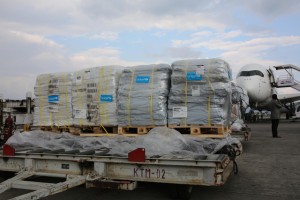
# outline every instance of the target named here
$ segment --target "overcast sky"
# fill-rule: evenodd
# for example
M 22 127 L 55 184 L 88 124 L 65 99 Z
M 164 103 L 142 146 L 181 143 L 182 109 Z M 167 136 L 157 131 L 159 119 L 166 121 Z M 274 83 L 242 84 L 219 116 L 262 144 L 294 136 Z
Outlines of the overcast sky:
M 200 58 L 220 58 L 226 60 L 231 66 L 234 78 L 241 67 L 250 63 L 256 63 L 267 67 L 280 64 L 292 64 L 300 66 L 300 0 L 253 0 L 249 1 L 231 0 L 118 0 L 45 0 L 41 1 L 31 0 L 0 0 L 0 57 L 1 77 L 0 92 L 7 99 L 24 99 L 27 91 L 33 92 L 36 76 L 43 73 L 62 72 L 74 71 L 88 67 L 117 64 L 127 66 L 131 66 L 139 64 L 168 63 L 181 59 Z

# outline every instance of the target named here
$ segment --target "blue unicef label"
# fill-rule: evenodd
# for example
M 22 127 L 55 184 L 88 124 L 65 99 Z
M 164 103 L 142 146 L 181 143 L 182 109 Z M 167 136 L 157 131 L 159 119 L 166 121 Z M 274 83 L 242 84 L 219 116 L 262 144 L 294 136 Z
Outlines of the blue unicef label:
M 200 74 L 195 73 L 197 72 L 187 72 L 186 75 L 186 80 L 189 81 L 198 81 L 202 80 L 202 75 Z
M 150 81 L 150 76 L 137 76 L 136 79 L 136 83 L 149 83 Z
M 100 96 L 100 102 L 113 102 L 113 96 L 112 95 L 102 94 Z
M 51 103 L 58 103 L 59 101 L 59 95 L 51 95 L 49 96 L 48 97 L 48 102 Z

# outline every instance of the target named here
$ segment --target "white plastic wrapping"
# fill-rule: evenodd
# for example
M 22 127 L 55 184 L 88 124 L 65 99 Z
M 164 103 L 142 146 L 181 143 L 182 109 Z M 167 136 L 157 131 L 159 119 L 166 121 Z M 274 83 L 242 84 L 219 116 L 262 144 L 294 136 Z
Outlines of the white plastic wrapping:
M 183 135 L 175 130 L 164 127 L 159 127 L 151 130 L 147 135 L 135 137 L 130 137 L 118 136 L 112 137 L 108 136 L 98 137 L 81 137 L 72 135 L 68 133 L 64 133 L 60 134 L 48 132 L 38 131 L 25 132 L 21 133 L 17 132 L 6 142 L 16 148 L 42 148 L 50 150 L 62 149 L 69 150 L 79 149 L 80 151 L 85 150 L 91 150 L 100 151 L 104 149 L 108 150 L 107 156 L 122 156 L 127 157 L 129 152 L 138 148 L 145 148 L 147 159 L 154 156 L 156 157 L 172 159 L 195 159 L 201 155 L 215 154 L 218 151 L 224 146 L 228 144 L 236 144 L 240 147 L 240 142 L 235 138 L 229 137 L 222 139 L 204 139 Z
M 244 119 L 243 121 L 244 116 L 241 114 L 245 113 L 245 111 L 247 107 L 249 102 L 249 98 L 247 94 L 245 93 L 243 89 L 238 86 L 234 83 L 232 81 L 231 85 L 232 89 L 232 96 L 231 123 L 231 130 L 234 131 L 241 131 L 244 127 L 245 129 Z
M 36 97 L 35 100 L 35 109 L 33 115 L 33 126 L 67 126 L 72 125 L 72 106 L 71 102 L 72 96 L 72 87 L 73 73 L 54 73 L 52 74 L 42 74 L 37 77 L 35 86 L 34 91 Z
M 171 88 L 169 96 L 168 107 L 168 123 L 172 125 L 211 124 L 216 124 L 229 125 L 230 121 L 231 105 L 231 95 L 232 91 L 230 82 L 231 78 L 231 70 L 229 65 L 225 61 L 218 59 L 197 59 L 193 60 L 183 60 L 174 62 L 172 65 Z
M 232 122 L 231 126 L 231 130 L 234 131 L 239 132 L 243 130 L 243 128 L 247 127 L 246 126 L 243 119 L 236 119 L 236 120 Z
M 118 95 L 118 124 L 122 126 L 157 125 L 167 125 L 167 100 L 169 91 L 170 83 L 169 85 L 171 69 L 169 65 L 165 64 L 154 64 L 152 65 L 144 65 L 131 67 L 127 67 L 122 73 L 119 84 Z
M 121 73 L 124 68 L 121 66 L 105 66 L 101 67 L 95 67 L 75 72 L 74 75 L 72 95 L 73 114 L 74 120 L 73 118 L 74 125 L 96 125 L 115 126 L 118 124 L 117 119 L 117 93 L 119 78 Z

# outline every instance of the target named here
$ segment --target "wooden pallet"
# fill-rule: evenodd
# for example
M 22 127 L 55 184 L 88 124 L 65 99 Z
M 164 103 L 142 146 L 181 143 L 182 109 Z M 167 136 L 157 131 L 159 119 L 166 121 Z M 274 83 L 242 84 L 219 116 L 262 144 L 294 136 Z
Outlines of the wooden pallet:
M 239 137 L 243 140 L 241 141 L 249 141 L 251 136 L 251 129 L 248 127 L 243 128 L 241 131 L 232 131 L 231 135 L 235 137 Z
M 67 126 L 39 126 L 41 127 L 36 127 L 39 129 L 43 131 L 48 131 L 58 133 L 65 132 L 69 132 L 69 127 Z
M 73 126 L 69 128 L 71 134 L 75 135 L 86 136 L 91 136 L 95 137 L 96 136 L 113 135 L 117 135 L 118 131 L 118 127 L 116 126 Z
M 206 125 L 208 124 L 201 124 L 197 125 L 168 125 L 169 128 L 174 129 L 181 133 L 182 134 L 189 134 L 195 136 L 203 137 L 208 138 L 223 138 L 227 136 L 231 133 L 230 126 L 226 126 L 218 124 Z
M 147 134 L 151 129 L 158 127 L 168 127 L 166 126 L 152 126 L 148 125 L 150 126 L 118 126 L 118 134 L 124 134 L 128 136 L 143 135 Z

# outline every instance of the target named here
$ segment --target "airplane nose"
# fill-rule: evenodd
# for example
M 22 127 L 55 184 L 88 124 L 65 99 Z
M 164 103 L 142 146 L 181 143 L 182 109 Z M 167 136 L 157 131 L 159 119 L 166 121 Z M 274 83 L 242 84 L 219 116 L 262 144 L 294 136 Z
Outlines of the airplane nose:
M 248 95 L 250 99 L 255 100 L 253 101 L 258 101 L 257 97 L 258 97 L 260 92 L 260 88 L 259 81 L 257 80 L 253 80 L 249 78 L 245 78 L 247 79 L 242 82 L 246 84 L 243 84 L 242 86 L 247 92 Z M 249 84 L 250 83 L 252 84 Z

